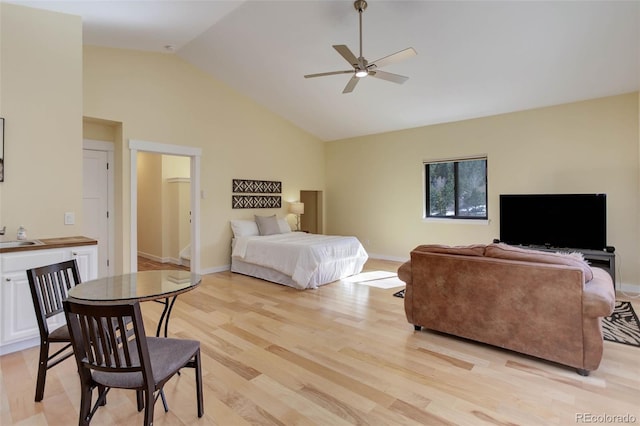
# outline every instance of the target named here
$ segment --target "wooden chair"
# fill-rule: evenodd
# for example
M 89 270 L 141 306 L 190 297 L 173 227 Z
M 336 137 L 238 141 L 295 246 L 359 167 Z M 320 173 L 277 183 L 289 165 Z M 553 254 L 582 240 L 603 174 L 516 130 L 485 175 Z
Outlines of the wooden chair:
M 154 405 L 166 382 L 183 367 L 195 368 L 197 406 L 198 418 L 204 414 L 203 403 L 200 352 L 200 342 L 193 340 L 168 338 L 146 337 L 139 302 L 132 302 L 115 305 L 93 304 L 67 300 L 63 303 L 81 382 L 81 401 L 79 419 L 79 425 L 88 425 L 97 408 L 104 403 L 107 392 L 112 388 L 136 389 L 138 398 L 138 411 L 145 409 L 144 425 L 152 425 L 154 415 Z M 98 387 L 98 398 L 92 407 L 92 390 Z
M 63 306 L 62 302 L 66 299 L 69 289 L 81 282 L 76 259 L 55 264 L 26 270 L 40 335 L 40 353 L 35 398 L 36 402 L 41 401 L 43 397 L 47 370 L 51 368 L 73 355 L 69 333 L 66 324 L 50 332 L 47 319 L 63 312 Z M 50 356 L 49 349 L 51 343 L 66 343 L 66 345 Z

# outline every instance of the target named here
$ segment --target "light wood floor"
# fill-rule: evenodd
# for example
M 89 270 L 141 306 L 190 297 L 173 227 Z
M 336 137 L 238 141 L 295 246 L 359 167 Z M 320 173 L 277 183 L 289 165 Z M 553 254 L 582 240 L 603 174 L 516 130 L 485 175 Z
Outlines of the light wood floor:
M 163 263 L 154 261 L 138 255 L 137 261 L 138 271 L 161 270 L 189 270 L 189 267 L 174 264 L 170 263 Z
M 199 288 L 178 297 L 170 324 L 171 336 L 199 339 L 202 344 L 205 416 L 197 419 L 193 371 L 185 368 L 164 387 L 171 410 L 165 414 L 160 403 L 155 406 L 155 425 L 430 425 L 565 425 L 581 423 L 578 416 L 630 415 L 640 422 L 640 348 L 606 342 L 601 366 L 588 377 L 579 376 L 574 370 L 503 350 L 431 332 L 415 332 L 404 316 L 402 299 L 391 296 L 398 289 L 381 289 L 339 281 L 314 290 L 301 291 L 224 271 L 205 276 Z M 33 402 L 38 352 L 35 348 L 0 357 L 0 425 L 77 425 L 79 386 L 74 360 L 68 360 L 49 371 L 42 403 Z M 99 409 L 93 420 L 94 425 L 141 425 L 143 415 L 136 411 L 135 392 L 112 389 L 106 406 Z M 153 331 L 160 313 L 160 304 L 143 303 L 146 328 Z M 367 269 L 396 270 L 397 262 L 369 261 Z M 635 310 L 640 313 L 639 299 L 633 299 Z

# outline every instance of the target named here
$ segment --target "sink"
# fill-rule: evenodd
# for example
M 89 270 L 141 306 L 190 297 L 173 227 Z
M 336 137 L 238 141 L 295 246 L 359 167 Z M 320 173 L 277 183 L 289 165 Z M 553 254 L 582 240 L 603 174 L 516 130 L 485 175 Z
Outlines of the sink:
M 38 240 L 17 240 L 15 241 L 6 241 L 0 242 L 0 249 L 7 248 L 13 248 L 38 245 L 42 245 L 45 244 Z

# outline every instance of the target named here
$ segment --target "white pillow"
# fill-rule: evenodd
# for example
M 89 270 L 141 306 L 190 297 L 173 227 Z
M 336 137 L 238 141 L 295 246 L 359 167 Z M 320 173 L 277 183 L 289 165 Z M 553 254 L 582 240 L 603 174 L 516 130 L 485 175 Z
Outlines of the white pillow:
M 280 228 L 280 233 L 288 233 L 292 232 L 291 228 L 287 221 L 283 218 L 279 218 L 278 220 L 278 224 Z
M 257 224 L 258 229 L 261 236 L 272 235 L 281 233 L 281 230 L 275 214 L 271 216 L 261 216 L 255 215 L 255 221 Z
M 255 236 L 259 235 L 259 231 L 256 222 L 251 220 L 231 220 L 231 226 L 234 236 L 234 237 L 249 236 Z

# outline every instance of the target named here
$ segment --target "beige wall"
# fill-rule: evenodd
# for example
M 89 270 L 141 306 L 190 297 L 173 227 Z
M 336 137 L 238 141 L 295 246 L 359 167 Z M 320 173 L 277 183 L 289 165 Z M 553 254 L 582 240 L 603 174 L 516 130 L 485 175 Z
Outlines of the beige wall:
M 162 156 L 150 153 L 140 152 L 137 156 L 138 177 L 137 184 L 137 219 L 138 227 L 137 231 L 138 252 L 154 259 L 163 258 L 163 201 Z
M 15 238 L 18 225 L 25 225 L 29 238 L 39 238 L 77 235 L 82 233 L 82 25 L 79 17 L 22 7 L 2 2 L 0 6 L 0 116 L 5 117 L 5 181 L 0 184 L 0 227 L 7 226 L 6 239 Z M 75 212 L 75 225 L 64 225 L 64 212 Z
M 163 257 L 166 262 L 178 262 L 180 250 L 186 247 L 190 242 L 190 222 L 189 218 L 190 204 L 190 157 L 162 155 L 163 185 L 163 231 Z
M 254 214 L 286 214 L 286 202 L 298 199 L 300 189 L 324 190 L 324 146 L 322 142 L 229 88 L 173 55 L 84 46 L 84 116 L 122 124 L 122 136 L 115 151 L 117 183 L 116 194 L 120 193 L 122 204 L 117 214 L 121 220 L 123 244 L 120 260 L 125 271 L 129 268 L 128 230 L 130 225 L 129 180 L 128 174 L 130 158 L 127 140 L 133 139 L 202 148 L 201 186 L 205 196 L 201 201 L 201 266 L 204 271 L 229 265 L 231 234 L 229 224 L 230 218 L 253 218 Z M 283 207 L 279 210 L 231 210 L 231 183 L 233 178 L 283 181 Z
M 608 204 L 608 242 L 615 247 L 621 269 L 619 275 L 623 283 L 640 285 L 639 234 L 639 166 L 638 93 L 624 95 L 466 121 L 437 125 L 327 143 L 327 195 L 326 212 L 328 233 L 357 234 L 371 254 L 404 260 L 415 245 L 426 243 L 459 244 L 490 242 L 499 236 L 499 193 L 606 193 Z M 488 155 L 489 224 L 479 224 L 427 221 L 423 219 L 423 160 L 463 157 L 480 154 Z
M 118 135 L 118 129 L 121 127 L 119 123 L 96 119 L 88 117 L 83 117 L 83 138 L 101 141 L 112 142 L 119 140 Z

